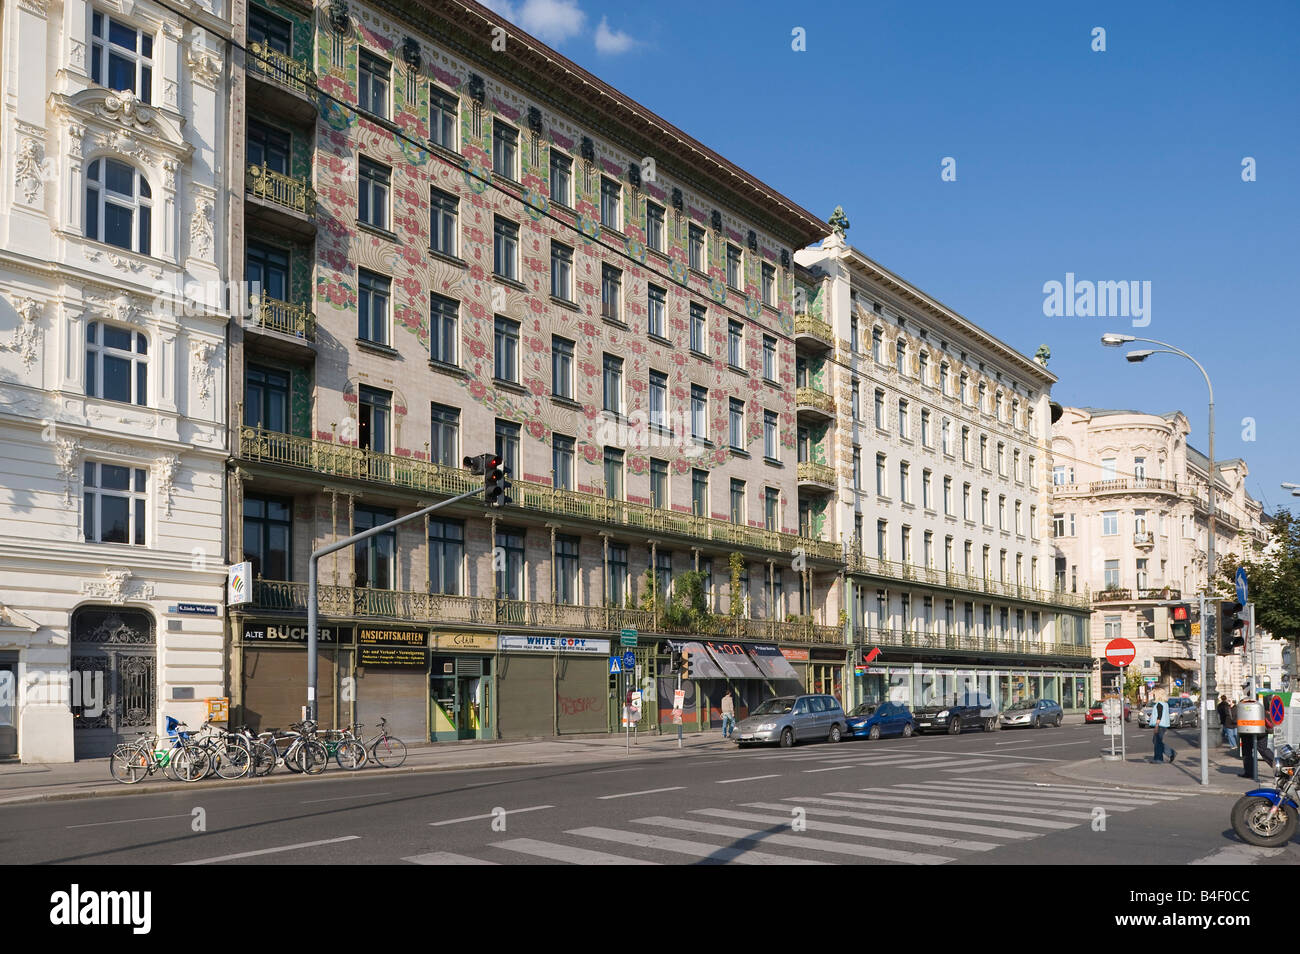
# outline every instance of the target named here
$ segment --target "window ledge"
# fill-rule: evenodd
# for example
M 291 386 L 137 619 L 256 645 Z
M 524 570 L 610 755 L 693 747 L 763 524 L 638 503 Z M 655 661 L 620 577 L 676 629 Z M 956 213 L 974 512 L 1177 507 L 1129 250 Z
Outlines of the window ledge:
M 494 272 L 492 276 L 494 280 L 509 287 L 512 287 L 525 292 L 531 291 L 526 284 L 516 279 L 500 275 Z
M 354 107 L 359 116 L 381 126 L 391 132 L 400 134 L 402 131 L 396 123 L 388 119 L 363 108 L 359 106 Z
M 784 465 L 779 459 L 766 456 L 764 456 L 763 460 L 765 464 L 776 467 L 783 467 Z
M 431 370 L 462 378 L 469 378 L 469 373 L 457 365 L 445 363 L 431 358 L 428 363 Z
M 427 250 L 432 258 L 463 268 L 469 268 L 468 262 L 456 256 L 431 248 Z
M 359 229 L 395 243 L 401 241 L 397 235 L 387 229 L 377 226 L 371 224 L 358 219 L 355 223 Z
M 748 451 L 734 446 L 730 446 L 728 448 L 733 456 L 749 459 L 751 455 Z
M 557 395 L 552 395 L 550 399 L 553 404 L 562 407 L 575 410 L 582 410 L 582 404 L 569 398 Z
M 713 359 L 705 353 L 698 351 L 694 349 L 690 349 L 690 353 L 693 357 L 711 364 L 713 363 Z
M 528 390 L 516 382 L 493 377 L 493 384 L 498 388 L 522 395 L 528 395 Z
M 617 318 L 607 316 L 602 314 L 601 319 L 606 323 L 625 330 L 628 330 L 628 325 Z
M 728 369 L 732 371 L 748 377 L 749 376 L 749 372 L 743 368 L 734 364 L 728 363 Z
M 580 308 L 577 303 L 569 299 L 562 298 L 551 294 L 550 301 L 555 304 L 566 309 L 576 312 L 580 312 Z
M 648 333 L 647 337 L 651 340 L 657 343 L 671 347 L 675 344 L 669 339 L 654 333 Z
M 357 347 L 361 350 L 394 359 L 400 359 L 401 355 L 399 351 L 389 346 L 365 339 L 357 338 L 355 341 Z

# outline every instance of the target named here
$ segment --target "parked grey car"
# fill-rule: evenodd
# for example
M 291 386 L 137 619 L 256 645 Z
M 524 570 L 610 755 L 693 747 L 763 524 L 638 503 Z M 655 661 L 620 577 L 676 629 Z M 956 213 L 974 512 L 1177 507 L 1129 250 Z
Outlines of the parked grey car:
M 846 730 L 846 716 L 838 700 L 831 696 L 820 694 L 775 697 L 761 703 L 736 725 L 732 739 L 741 747 L 758 743 L 777 743 L 783 747 L 789 747 L 799 742 L 817 739 L 840 742 Z
M 1054 700 L 1046 699 L 1035 700 L 1031 699 L 1014 703 L 1001 714 L 1000 721 L 1003 728 L 1020 726 L 1036 728 L 1050 725 L 1059 727 L 1063 720 L 1063 710 L 1059 703 Z
M 1194 701 L 1186 697 L 1175 697 L 1168 700 L 1170 723 L 1170 728 L 1185 727 L 1199 727 L 1199 715 L 1197 707 Z M 1145 727 L 1151 724 L 1153 705 L 1149 703 L 1139 711 L 1139 725 Z

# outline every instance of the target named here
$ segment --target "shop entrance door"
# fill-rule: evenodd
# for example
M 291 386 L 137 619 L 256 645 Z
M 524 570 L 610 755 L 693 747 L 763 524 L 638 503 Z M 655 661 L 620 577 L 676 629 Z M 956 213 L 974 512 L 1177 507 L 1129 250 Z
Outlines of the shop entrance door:
M 18 703 L 17 694 L 16 663 L 8 662 L 0 662 L 0 758 L 16 756 L 17 752 L 17 724 Z
M 431 725 L 436 738 L 464 740 L 486 737 L 491 717 L 490 680 L 488 669 L 481 658 L 457 658 L 437 667 L 431 677 L 431 700 L 434 710 Z

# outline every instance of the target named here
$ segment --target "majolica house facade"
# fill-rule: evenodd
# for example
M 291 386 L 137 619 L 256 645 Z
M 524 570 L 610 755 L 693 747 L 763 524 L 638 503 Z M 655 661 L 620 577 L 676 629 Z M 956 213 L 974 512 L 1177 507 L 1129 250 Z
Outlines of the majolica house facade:
M 234 168 L 244 172 L 242 207 L 233 212 L 229 255 L 261 289 L 252 318 L 231 331 L 232 461 L 228 476 L 229 561 L 254 563 L 252 602 L 230 609 L 230 688 L 238 719 L 265 727 L 294 719 L 304 698 L 307 557 L 314 548 L 479 485 L 461 465 L 463 456 L 498 452 L 514 475 L 513 506 L 456 505 L 321 561 L 321 716 L 327 721 L 388 719 L 407 738 L 515 737 L 604 730 L 617 724 L 624 683 L 608 669 L 625 631 L 636 631 L 634 685 L 646 694 L 644 727 L 668 720 L 672 697 L 666 662 L 670 644 L 694 644 L 698 681 L 687 685 L 687 726 L 711 721 L 725 676 L 740 690 L 743 706 L 791 682 L 841 693 L 848 656 L 842 607 L 842 548 L 832 525 L 800 519 L 793 252 L 827 233 L 818 219 L 476 3 L 254 3 L 235 4 L 236 31 L 247 49 L 234 76 Z M 675 580 L 699 571 L 710 618 L 673 626 L 663 616 Z M 504 51 L 491 48 L 496 27 L 506 36 Z
M 224 213 L 220 201 L 227 118 L 223 78 L 229 25 L 218 4 L 188 4 L 189 20 L 153 3 L 6 0 L 0 13 L 0 139 L 4 144 L 0 193 L 0 603 L 0 754 L 38 763 L 107 756 L 117 742 L 156 728 L 164 712 L 197 726 L 206 715 L 205 699 L 224 695 L 222 493 L 228 455 L 225 382 Z
M 801 313 L 796 316 L 797 446 L 800 506 L 815 530 L 843 540 L 848 577 L 846 600 L 854 644 L 851 701 L 891 699 L 917 706 L 977 692 L 1000 706 L 1030 698 L 1055 698 L 1069 711 L 1088 706 L 1092 664 L 1086 599 L 1053 585 L 1047 520 L 1051 374 L 1042 359 L 1031 360 L 846 244 L 842 222 L 820 247 L 798 251 Z
M 1195 603 L 1205 588 L 1209 531 L 1209 459 L 1188 442 L 1190 427 L 1185 415 L 1177 411 L 1161 415 L 1133 410 L 1067 407 L 1053 434 L 1052 523 L 1055 577 L 1065 589 L 1088 596 L 1092 606 L 1094 651 L 1100 658 L 1108 641 L 1121 636 L 1134 642 L 1138 651 L 1134 664 L 1149 687 L 1158 687 L 1174 695 L 1190 691 L 1199 677 L 1199 640 L 1172 638 L 1167 603 L 1180 600 Z M 1247 465 L 1240 459 L 1215 461 L 1216 555 L 1219 560 L 1267 540 L 1261 505 L 1246 492 Z M 1223 691 L 1239 692 L 1245 676 L 1240 655 L 1218 658 L 1215 676 Z M 1113 670 L 1103 661 L 1097 680 L 1112 684 Z

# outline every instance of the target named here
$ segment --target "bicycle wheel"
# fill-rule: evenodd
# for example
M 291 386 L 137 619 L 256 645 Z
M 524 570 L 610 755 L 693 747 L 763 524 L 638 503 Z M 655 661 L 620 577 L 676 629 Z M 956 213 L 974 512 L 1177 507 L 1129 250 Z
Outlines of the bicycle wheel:
M 134 784 L 149 774 L 151 750 L 142 746 L 120 745 L 115 750 L 110 760 L 110 771 L 114 779 L 125 784 Z
M 171 762 L 178 777 L 184 782 L 196 782 L 207 776 L 211 772 L 212 764 L 211 753 L 198 746 L 186 745 L 173 750 Z
M 300 750 L 298 760 L 301 771 L 309 775 L 318 775 L 324 772 L 329 762 L 329 757 L 327 749 L 322 743 L 313 740 L 304 742 Z
M 214 771 L 222 779 L 232 780 L 240 778 L 249 772 L 251 765 L 251 757 L 246 741 L 236 738 L 231 738 L 217 744 L 213 755 Z
M 379 764 L 384 767 L 398 767 L 405 761 L 407 750 L 405 745 L 401 740 L 394 737 L 385 735 L 376 740 L 370 748 L 370 756 Z
M 367 759 L 365 747 L 355 741 L 344 741 L 339 744 L 335 756 L 337 764 L 342 768 L 354 771 L 363 767 Z
M 274 750 L 268 744 L 258 741 L 251 746 L 252 776 L 259 777 L 270 774 L 276 766 L 277 758 Z
M 299 739 L 295 739 L 285 751 L 282 757 L 284 766 L 292 772 L 297 773 L 301 773 L 300 752 L 303 742 Z

